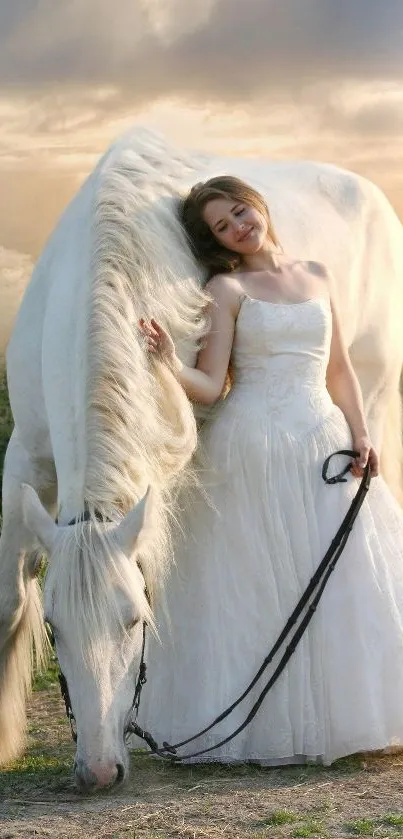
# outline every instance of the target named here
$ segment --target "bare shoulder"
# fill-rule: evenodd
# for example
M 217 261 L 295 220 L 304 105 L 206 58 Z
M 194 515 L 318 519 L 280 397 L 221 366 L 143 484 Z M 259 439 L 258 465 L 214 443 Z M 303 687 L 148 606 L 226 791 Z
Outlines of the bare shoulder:
M 217 274 L 208 281 L 205 287 L 206 291 L 210 294 L 213 301 L 220 307 L 227 308 L 236 314 L 239 307 L 239 300 L 243 290 L 236 276 L 229 274 Z

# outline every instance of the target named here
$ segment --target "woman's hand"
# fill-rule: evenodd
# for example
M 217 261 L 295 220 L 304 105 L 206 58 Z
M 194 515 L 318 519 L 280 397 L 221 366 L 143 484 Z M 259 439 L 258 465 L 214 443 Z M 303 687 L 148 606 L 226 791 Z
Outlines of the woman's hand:
M 168 332 L 165 330 L 153 319 L 148 323 L 142 318 L 139 322 L 140 329 L 144 337 L 144 343 L 146 350 L 152 353 L 158 353 L 165 362 L 171 366 L 175 366 L 177 359 L 174 342 Z
M 377 454 L 372 446 L 368 436 L 362 436 L 353 440 L 353 449 L 359 453 L 359 455 L 353 462 L 351 469 L 351 473 L 356 477 L 362 477 L 365 465 L 369 462 L 372 477 L 379 475 L 379 459 Z

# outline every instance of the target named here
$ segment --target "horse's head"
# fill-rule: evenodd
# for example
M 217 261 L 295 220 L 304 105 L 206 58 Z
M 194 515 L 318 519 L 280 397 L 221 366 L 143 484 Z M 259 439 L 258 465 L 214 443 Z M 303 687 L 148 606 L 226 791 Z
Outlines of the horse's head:
M 144 545 L 144 539 L 151 502 L 149 493 L 117 524 L 103 524 L 94 520 L 67 526 L 58 526 L 44 508 L 34 490 L 26 484 L 23 488 L 25 520 L 45 549 L 49 560 L 44 590 L 44 618 L 52 628 L 60 667 L 66 679 L 77 731 L 77 748 L 74 772 L 79 786 L 87 789 L 104 787 L 125 779 L 128 767 L 125 734 L 130 718 L 142 647 L 144 622 L 153 623 L 147 596 L 145 576 L 138 562 L 139 551 Z

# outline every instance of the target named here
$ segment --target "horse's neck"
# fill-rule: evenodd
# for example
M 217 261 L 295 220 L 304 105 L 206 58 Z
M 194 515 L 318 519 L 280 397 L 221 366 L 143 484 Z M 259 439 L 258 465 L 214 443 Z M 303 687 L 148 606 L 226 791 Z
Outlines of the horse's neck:
M 46 319 L 42 347 L 42 368 L 44 392 L 54 460 L 57 474 L 60 517 L 62 523 L 71 519 L 82 507 L 87 448 L 87 399 L 86 394 L 88 383 L 88 315 L 91 279 L 89 261 L 90 254 L 91 192 L 89 184 L 87 189 L 82 189 L 64 217 L 60 231 L 56 231 L 55 241 L 50 243 L 51 251 L 63 248 L 64 259 L 59 255 L 51 289 L 46 303 Z

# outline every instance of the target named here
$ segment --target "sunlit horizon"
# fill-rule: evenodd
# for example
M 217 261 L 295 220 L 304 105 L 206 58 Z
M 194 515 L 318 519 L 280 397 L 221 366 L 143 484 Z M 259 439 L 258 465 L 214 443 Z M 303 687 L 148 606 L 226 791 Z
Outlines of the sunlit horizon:
M 335 14 L 334 0 L 313 0 L 308 11 L 291 0 L 276 5 L 266 0 L 250 0 L 244 5 L 235 0 L 208 0 L 202 5 L 186 0 L 132 0 L 122 3 L 119 12 L 106 0 L 32 4 L 28 9 L 24 0 L 13 0 L 13 4 L 0 5 L 0 207 L 1 287 L 4 305 L 6 283 L 3 278 L 8 256 L 14 278 L 21 259 L 20 283 L 15 280 L 15 300 L 26 280 L 27 265 L 36 260 L 61 213 L 111 142 L 134 124 L 157 129 L 182 148 L 226 156 L 263 157 L 274 160 L 307 159 L 328 162 L 367 177 L 381 188 L 403 221 L 403 52 L 401 48 L 403 9 L 392 0 L 352 0 Z

